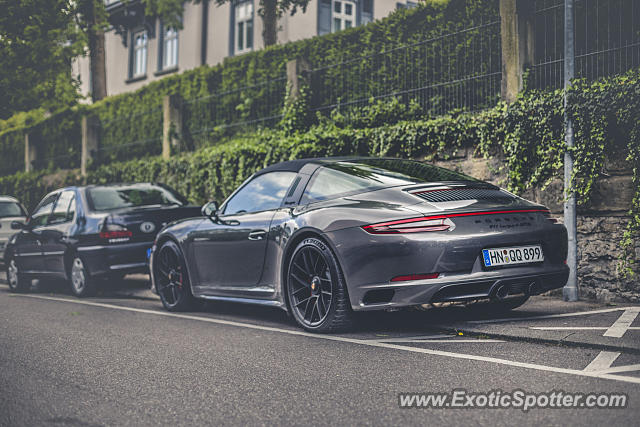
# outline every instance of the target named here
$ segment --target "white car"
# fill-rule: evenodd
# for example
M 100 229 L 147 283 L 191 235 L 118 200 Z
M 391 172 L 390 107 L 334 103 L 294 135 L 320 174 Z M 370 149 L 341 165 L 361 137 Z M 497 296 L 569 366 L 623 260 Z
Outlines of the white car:
M 9 196 L 0 196 L 0 262 L 4 262 L 4 251 L 8 241 L 17 231 L 11 227 L 12 222 L 16 221 L 24 223 L 26 220 L 26 212 L 24 208 L 17 199 Z

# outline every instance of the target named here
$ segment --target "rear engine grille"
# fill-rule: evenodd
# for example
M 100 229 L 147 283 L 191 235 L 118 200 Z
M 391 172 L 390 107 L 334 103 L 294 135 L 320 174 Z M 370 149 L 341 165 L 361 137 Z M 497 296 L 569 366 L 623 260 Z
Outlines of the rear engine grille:
M 486 200 L 501 203 L 513 201 L 516 198 L 500 190 L 493 189 L 463 188 L 461 189 L 451 189 L 418 191 L 411 193 L 429 202 L 444 202 L 468 200 Z

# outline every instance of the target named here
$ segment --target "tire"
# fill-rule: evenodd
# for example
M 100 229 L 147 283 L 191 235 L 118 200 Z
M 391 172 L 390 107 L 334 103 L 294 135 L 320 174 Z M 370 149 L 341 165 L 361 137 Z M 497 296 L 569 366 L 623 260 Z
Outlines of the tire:
M 90 273 L 86 268 L 84 263 L 78 255 L 73 256 L 69 270 L 69 283 L 72 293 L 77 297 L 81 298 L 95 295 L 96 287 L 95 279 L 91 277 Z
M 166 310 L 173 312 L 188 311 L 193 309 L 196 305 L 196 300 L 192 293 L 185 260 L 181 250 L 175 242 L 171 241 L 167 241 L 161 245 L 154 259 L 154 264 L 152 267 L 157 292 Z
M 30 291 L 31 286 L 31 280 L 27 279 L 20 273 L 19 268 L 14 256 L 11 256 L 6 263 L 6 276 L 10 291 L 18 293 L 18 292 L 22 293 Z
M 347 330 L 353 327 L 353 315 L 343 274 L 336 258 L 328 246 L 321 240 L 317 238 L 307 238 L 298 244 L 289 260 L 286 278 L 286 289 L 290 312 L 298 325 L 307 331 L 321 333 L 327 333 Z

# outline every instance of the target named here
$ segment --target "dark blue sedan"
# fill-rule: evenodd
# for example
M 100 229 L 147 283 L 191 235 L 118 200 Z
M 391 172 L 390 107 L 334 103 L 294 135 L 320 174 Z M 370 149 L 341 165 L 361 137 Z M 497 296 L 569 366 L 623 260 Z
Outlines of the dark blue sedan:
M 15 222 L 11 225 L 17 232 L 8 242 L 4 257 L 10 289 L 16 292 L 29 290 L 32 279 L 62 279 L 68 281 L 73 293 L 80 297 L 92 294 L 99 278 L 120 278 L 129 273 L 147 272 L 147 254 L 158 232 L 168 223 L 183 218 L 201 216 L 200 208 L 189 204 L 185 198 L 169 187 L 160 184 L 141 183 L 76 187 L 69 187 L 55 191 L 45 196 L 28 218 L 26 224 Z

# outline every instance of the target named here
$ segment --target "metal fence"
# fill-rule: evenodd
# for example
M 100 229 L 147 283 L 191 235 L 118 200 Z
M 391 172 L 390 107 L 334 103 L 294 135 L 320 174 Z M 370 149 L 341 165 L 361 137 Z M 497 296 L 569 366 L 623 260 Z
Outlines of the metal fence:
M 161 154 L 162 150 L 162 131 L 163 113 L 161 104 L 129 115 L 121 115 L 109 120 L 104 120 L 100 122 L 97 129 L 100 143 L 95 158 L 99 163 L 108 163 L 115 160 L 126 160 Z
M 235 133 L 260 126 L 269 126 L 275 124 L 282 116 L 282 109 L 286 93 L 287 79 L 285 74 L 276 78 L 262 81 L 252 84 L 214 93 L 210 95 L 184 101 L 182 110 L 183 118 L 183 138 L 186 144 L 185 149 L 192 150 L 224 135 Z
M 347 110 L 351 107 L 366 105 L 371 99 L 375 100 L 395 97 L 406 103 L 417 102 L 425 113 L 435 116 L 446 113 L 454 109 L 477 110 L 492 106 L 499 100 L 501 87 L 501 50 L 500 21 L 496 19 L 456 31 L 444 34 L 411 44 L 395 47 L 375 54 L 353 58 L 343 62 L 314 69 L 310 72 L 313 111 L 327 112 L 333 109 Z
M 575 22 L 575 67 L 576 77 L 591 80 L 622 73 L 630 69 L 640 66 L 640 0 L 575 0 L 574 12 Z M 530 77 L 530 86 L 537 88 L 561 88 L 563 84 L 564 60 L 564 0 L 535 0 L 535 58 Z

